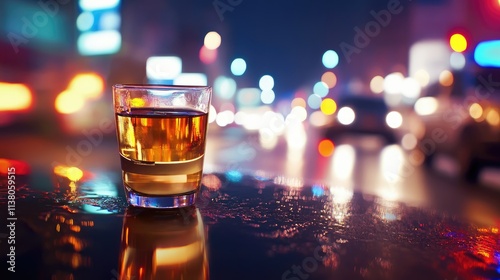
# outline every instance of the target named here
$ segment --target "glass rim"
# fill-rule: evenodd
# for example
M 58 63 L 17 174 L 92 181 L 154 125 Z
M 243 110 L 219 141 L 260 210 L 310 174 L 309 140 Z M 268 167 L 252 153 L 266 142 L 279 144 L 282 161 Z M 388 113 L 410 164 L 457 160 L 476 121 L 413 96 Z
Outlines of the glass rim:
M 155 84 L 138 84 L 132 83 L 128 84 L 127 83 L 123 84 L 118 84 L 112 85 L 113 89 L 143 89 L 164 90 L 186 90 L 190 89 L 199 90 L 209 89 L 213 88 L 210 86 L 188 85 L 177 85 Z

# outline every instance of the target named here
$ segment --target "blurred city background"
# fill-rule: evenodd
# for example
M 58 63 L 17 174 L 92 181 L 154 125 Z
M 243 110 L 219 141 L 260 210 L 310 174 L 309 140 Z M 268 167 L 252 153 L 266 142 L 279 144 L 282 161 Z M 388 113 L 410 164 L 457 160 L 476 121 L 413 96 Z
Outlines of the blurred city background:
M 211 85 L 215 89 L 212 101 L 206 159 L 207 171 L 230 171 L 235 178 L 247 171 L 281 178 L 288 185 L 299 187 L 309 181 L 361 189 L 391 200 L 420 203 L 454 201 L 450 195 L 468 199 L 479 192 L 478 202 L 497 199 L 500 182 L 500 0 L 435 0 L 319 1 L 311 2 L 223 0 L 198 1 L 44 0 L 5 0 L 0 3 L 0 156 L 5 166 L 8 160 L 19 160 L 30 166 L 52 168 L 62 165 L 98 169 L 111 169 L 118 166 L 111 87 L 115 83 L 149 83 L 187 85 Z

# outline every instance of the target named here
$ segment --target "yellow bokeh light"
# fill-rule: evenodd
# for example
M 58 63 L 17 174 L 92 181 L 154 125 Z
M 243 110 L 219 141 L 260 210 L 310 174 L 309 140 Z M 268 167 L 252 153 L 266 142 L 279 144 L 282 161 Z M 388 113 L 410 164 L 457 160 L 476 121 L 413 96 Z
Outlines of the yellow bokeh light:
M 326 115 L 331 115 L 335 113 L 337 109 L 337 105 L 335 101 L 334 100 L 330 98 L 325 98 L 321 103 L 320 108 L 322 112 Z
M 55 104 L 56 111 L 63 114 L 71 114 L 76 112 L 83 108 L 83 107 L 85 103 L 85 99 L 79 94 L 69 91 L 63 91 L 56 97 Z
M 331 89 L 332 88 L 337 84 L 337 77 L 333 72 L 327 71 L 321 77 L 321 81 L 327 85 L 327 87 Z
M 428 86 L 430 79 L 429 73 L 426 70 L 422 69 L 419 70 L 414 73 L 414 77 L 420 85 L 422 87 Z
M 499 113 L 495 109 L 491 109 L 487 114 L 486 116 L 486 120 L 490 125 L 494 126 L 498 126 L 500 123 L 500 117 Z
M 306 108 L 306 104 L 307 104 L 305 100 L 303 98 L 297 97 L 298 98 L 294 98 L 291 103 L 291 108 L 297 107 L 297 106 L 301 107 Z
M 450 38 L 450 47 L 454 50 L 452 51 L 458 52 L 460 53 L 465 51 L 467 48 L 467 41 L 465 37 L 461 34 L 455 33 L 457 34 L 453 34 Z
M 221 37 L 217 32 L 213 31 L 207 33 L 204 39 L 204 45 L 207 49 L 212 50 L 214 50 L 218 48 L 221 44 Z
M 4 83 L 0 82 L 0 111 L 9 111 L 24 110 L 30 108 L 32 104 L 32 94 L 29 88 L 23 84 L 18 84 Z
M 439 81 L 442 86 L 446 86 L 447 87 L 452 85 L 454 81 L 454 79 L 453 75 L 450 71 L 446 70 L 445 70 L 441 72 L 439 76 Z
M 104 84 L 103 80 L 99 74 L 93 73 L 82 73 L 84 74 L 79 74 L 74 77 L 71 81 L 69 85 L 68 90 L 77 94 L 81 94 L 85 98 L 92 99 L 96 99 L 102 96 L 104 89 Z
M 373 93 L 378 94 L 383 92 L 384 88 L 384 78 L 381 76 L 376 76 L 372 78 L 370 82 L 370 88 Z
M 83 176 L 83 171 L 76 167 L 69 167 L 67 171 L 67 178 L 71 180 L 72 181 L 76 181 L 80 180 Z
M 76 167 L 71 167 L 59 165 L 54 167 L 54 173 L 60 176 L 65 177 L 74 182 L 79 181 L 83 176 L 83 171 L 80 169 Z
M 327 139 L 323 139 L 319 144 L 318 147 L 318 151 L 322 156 L 327 157 L 332 155 L 334 150 L 334 145 L 332 141 Z
M 477 120 L 477 119 L 481 118 L 481 117 L 483 113 L 483 108 L 477 103 L 473 103 L 469 108 L 469 113 L 471 117 Z

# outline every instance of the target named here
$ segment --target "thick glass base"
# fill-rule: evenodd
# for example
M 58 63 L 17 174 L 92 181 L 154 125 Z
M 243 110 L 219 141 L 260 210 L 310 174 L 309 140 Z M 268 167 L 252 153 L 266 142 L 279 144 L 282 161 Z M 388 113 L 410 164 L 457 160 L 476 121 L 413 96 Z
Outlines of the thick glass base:
M 195 204 L 196 198 L 196 193 L 180 195 L 160 196 L 150 196 L 143 194 L 134 192 L 133 190 L 126 188 L 126 192 L 127 200 L 129 204 L 136 207 L 149 208 L 161 208 L 165 209 L 178 208 L 190 206 Z

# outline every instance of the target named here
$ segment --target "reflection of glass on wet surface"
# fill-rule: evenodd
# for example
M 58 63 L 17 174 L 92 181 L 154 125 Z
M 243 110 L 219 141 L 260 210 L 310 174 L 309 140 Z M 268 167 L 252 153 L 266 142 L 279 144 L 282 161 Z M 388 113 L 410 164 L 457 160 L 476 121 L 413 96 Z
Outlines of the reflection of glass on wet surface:
M 128 208 L 124 218 L 122 233 L 119 265 L 120 279 L 194 279 L 208 279 L 208 264 L 203 223 L 199 210 L 194 207 L 189 207 L 171 211 L 151 211 Z

